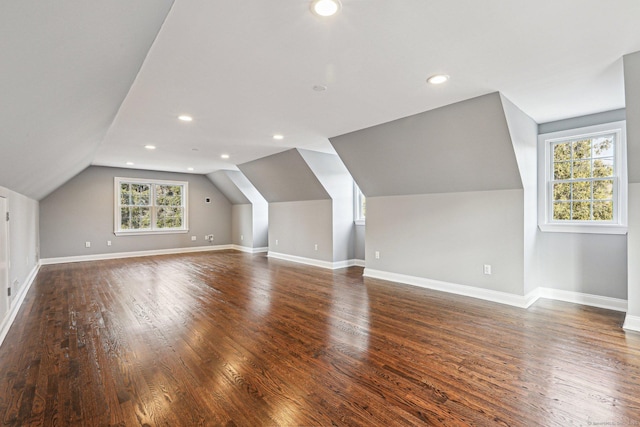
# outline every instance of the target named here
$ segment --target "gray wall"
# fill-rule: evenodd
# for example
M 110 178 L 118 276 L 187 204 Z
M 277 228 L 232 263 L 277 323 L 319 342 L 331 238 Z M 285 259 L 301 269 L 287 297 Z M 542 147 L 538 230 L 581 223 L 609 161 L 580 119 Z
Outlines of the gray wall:
M 317 152 L 306 150 L 299 150 L 301 155 L 331 197 L 332 205 L 333 261 L 342 261 L 354 259 L 355 253 L 354 195 L 353 186 L 353 180 L 346 167 L 337 155 Z
M 269 251 L 324 261 L 333 262 L 332 200 L 317 200 L 315 201 L 283 202 L 269 204 Z M 318 251 L 315 250 L 314 244 L 318 244 Z
M 367 197 L 380 196 L 508 189 L 518 189 L 522 187 L 514 152 L 505 118 L 500 95 L 493 93 L 362 130 L 329 139 L 337 152 L 348 168 L 360 188 Z
M 9 274 L 9 279 L 12 289 L 11 306 L 13 306 L 14 300 L 26 284 L 26 280 L 37 264 L 39 259 L 39 202 L 3 187 L 0 187 L 0 197 L 7 198 L 7 207 L 10 214 L 9 231 L 9 259 L 10 263 Z
M 554 289 L 578 292 L 614 298 L 627 299 L 627 236 L 619 235 L 543 232 L 539 231 L 537 253 L 537 285 Z M 616 110 L 549 123 L 539 124 L 539 133 L 560 131 L 602 124 L 626 118 L 624 110 Z M 538 146 L 538 160 L 544 162 L 544 146 Z
M 366 238 L 365 240 L 366 232 L 366 224 L 364 225 L 356 225 L 355 230 L 355 240 L 354 255 L 354 259 L 361 260 L 365 260 Z
M 523 190 L 504 190 L 487 192 L 473 192 L 367 198 L 366 241 L 366 267 L 373 269 L 523 295 Z M 483 274 L 483 264 L 491 264 L 494 273 L 490 276 Z M 375 251 L 380 251 L 380 259 L 375 259 Z
M 253 226 L 253 208 L 251 204 L 240 204 L 238 205 L 232 205 L 232 243 L 236 245 L 252 248 L 254 247 Z
M 629 205 L 628 258 L 627 262 L 628 274 L 628 315 L 640 317 L 640 51 L 623 57 L 624 65 L 625 88 L 627 123 L 627 142 L 629 189 Z
M 214 244 L 231 244 L 231 205 L 224 195 L 203 175 L 183 174 L 92 166 L 86 169 L 40 202 L 40 223 L 41 257 L 46 258 L 98 254 L 205 246 L 210 244 L 203 239 L 206 234 L 214 234 Z M 126 236 L 114 236 L 114 178 L 117 176 L 121 177 L 189 181 L 189 232 L 185 234 Z M 85 241 L 91 241 L 91 248 L 85 248 Z M 205 203 L 205 197 L 211 198 L 211 203 Z M 196 236 L 197 241 L 191 241 L 191 236 Z M 107 246 L 108 239 L 112 242 L 112 246 Z

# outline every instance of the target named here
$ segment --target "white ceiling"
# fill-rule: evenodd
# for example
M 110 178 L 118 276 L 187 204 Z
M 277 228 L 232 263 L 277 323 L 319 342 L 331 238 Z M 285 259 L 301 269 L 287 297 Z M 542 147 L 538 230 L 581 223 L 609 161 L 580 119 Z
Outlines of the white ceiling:
M 117 110 L 115 117 L 103 114 L 111 125 L 98 136 L 97 149 L 76 162 L 84 168 L 86 161 L 98 165 L 125 167 L 126 162 L 134 162 L 136 168 L 186 172 L 188 166 L 205 175 L 294 147 L 331 151 L 328 138 L 498 90 L 539 123 L 624 107 L 622 56 L 640 50 L 640 2 L 636 0 L 392 0 L 342 0 L 342 11 L 332 18 L 320 18 L 309 12 L 309 0 L 175 0 L 148 53 L 138 74 L 119 79 L 123 82 L 134 80 L 122 103 L 112 104 Z M 77 40 L 56 47 L 66 57 L 75 52 L 74 47 L 92 33 L 92 48 L 76 53 L 103 58 L 80 65 L 86 68 L 117 64 L 119 58 L 105 42 L 112 36 L 122 45 L 122 15 L 95 8 L 91 14 L 104 17 L 98 27 L 113 28 L 109 34 L 96 33 L 90 20 L 71 27 Z M 77 9 L 83 2 L 64 0 L 50 14 L 82 21 Z M 95 81 L 92 96 L 110 99 L 110 87 L 103 78 Z M 428 76 L 442 71 L 452 77 L 446 85 L 432 86 L 424 82 Z M 131 16 L 150 29 L 159 20 L 146 18 L 139 10 Z M 95 120 L 93 109 L 73 113 L 78 120 Z M 49 116 L 64 117 L 66 111 L 51 104 Z M 47 139 L 31 140 L 34 150 L 47 147 Z M 28 65 L 41 66 L 35 53 L 25 48 L 24 56 L 34 55 Z M 179 114 L 192 114 L 194 121 L 187 124 L 176 120 Z M 313 91 L 313 85 L 327 85 L 326 92 Z M 154 152 L 143 149 L 145 143 L 158 146 Z M 273 133 L 283 133 L 285 140 L 272 140 Z M 33 24 L 23 32 L 40 30 Z M 75 71 L 74 63 L 67 63 L 68 71 Z M 228 160 L 219 159 L 224 152 L 232 157 Z M 22 0 L 41 5 L 38 0 Z M 120 0 L 119 5 L 134 4 Z

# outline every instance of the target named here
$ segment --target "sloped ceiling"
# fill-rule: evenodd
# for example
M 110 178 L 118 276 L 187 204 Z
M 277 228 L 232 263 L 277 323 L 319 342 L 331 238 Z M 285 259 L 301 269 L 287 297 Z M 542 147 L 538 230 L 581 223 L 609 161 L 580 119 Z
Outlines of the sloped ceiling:
M 97 149 L 136 76 L 150 47 L 171 7 L 173 0 L 112 0 L 100 2 L 61 0 L 52 2 L 33 0 L 7 0 L 0 3 L 0 185 L 39 200 L 90 164 Z
M 523 188 L 499 93 L 494 93 L 394 121 L 330 139 L 334 147 L 346 165 L 362 191 L 367 197 L 452 192 L 512 189 Z
M 270 203 L 281 202 L 317 200 L 330 199 L 330 196 L 296 148 L 287 151 L 259 159 L 254 161 L 239 165 L 240 170 L 258 190 L 263 197 Z
M 538 123 L 625 107 L 622 56 L 640 50 L 637 18 L 640 14 L 639 0 L 539 0 L 535 1 L 475 0 L 343 0 L 340 14 L 326 20 L 310 14 L 308 0 L 272 1 L 171 0 L 111 0 L 102 2 L 7 0 L 0 3 L 0 185 L 39 199 L 89 164 L 146 169 L 206 174 L 295 148 L 333 152 L 327 139 L 490 93 L 500 92 Z M 432 86 L 425 83 L 427 76 L 443 72 L 452 76 L 446 85 Z M 188 124 L 175 119 L 183 113 L 194 117 Z M 145 143 L 157 146 L 155 151 L 144 150 Z M 284 140 L 273 140 L 275 132 L 284 135 Z
M 225 171 L 221 170 L 207 175 L 209 179 L 225 196 L 232 204 L 250 204 L 251 202 L 233 181 L 230 177 L 230 173 L 241 173 L 237 171 Z

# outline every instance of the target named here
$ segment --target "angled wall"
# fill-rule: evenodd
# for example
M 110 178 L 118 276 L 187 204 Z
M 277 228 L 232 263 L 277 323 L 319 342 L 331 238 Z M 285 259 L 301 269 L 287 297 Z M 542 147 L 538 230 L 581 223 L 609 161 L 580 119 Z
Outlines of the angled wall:
M 627 243 L 628 247 L 627 267 L 628 277 L 628 309 L 625 321 L 625 328 L 640 331 L 640 52 L 624 56 L 624 69 L 627 129 L 627 153 L 629 185 L 628 213 L 629 222 Z
M 240 165 L 239 168 L 269 203 L 269 256 L 291 259 L 330 267 L 351 259 L 353 255 L 353 182 L 347 170 L 337 156 L 305 150 L 294 149 Z M 346 198 L 348 193 L 351 200 L 347 208 Z
M 240 171 L 226 170 L 221 170 L 207 175 L 207 176 L 226 197 L 232 204 L 232 210 L 231 239 L 233 244 L 253 251 L 265 249 L 268 243 L 268 203 L 246 177 Z
M 501 96 L 494 93 L 352 133 L 332 138 L 331 142 L 367 198 L 366 241 L 366 275 L 377 277 L 406 276 L 409 280 L 442 282 L 521 296 L 525 295 L 525 191 Z M 522 145 L 531 145 L 535 137 L 532 122 L 509 104 L 511 120 L 517 128 L 513 131 L 524 133 Z M 485 263 L 492 265 L 492 275 L 482 274 Z M 530 153 L 523 149 L 523 162 L 531 162 Z

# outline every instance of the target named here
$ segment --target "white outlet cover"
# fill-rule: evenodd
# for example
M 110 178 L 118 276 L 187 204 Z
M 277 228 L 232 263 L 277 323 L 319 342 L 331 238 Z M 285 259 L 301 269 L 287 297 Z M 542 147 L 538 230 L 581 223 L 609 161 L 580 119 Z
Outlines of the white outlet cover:
M 194 241 L 198 240 L 197 239 L 197 237 L 195 236 L 191 236 L 191 240 Z

